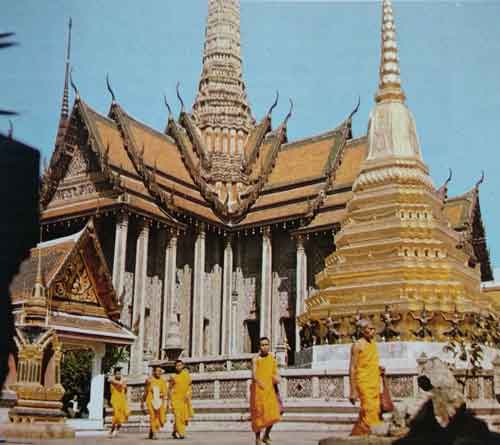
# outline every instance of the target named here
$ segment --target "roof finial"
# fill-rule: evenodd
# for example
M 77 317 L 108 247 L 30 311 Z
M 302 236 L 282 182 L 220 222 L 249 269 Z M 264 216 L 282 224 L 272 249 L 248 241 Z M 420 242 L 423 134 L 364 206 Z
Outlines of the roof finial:
M 56 139 L 56 146 L 62 143 L 68 125 L 69 111 L 69 90 L 68 85 L 70 70 L 71 41 L 72 21 L 70 16 L 68 24 L 68 36 L 66 52 L 65 73 L 63 95 L 62 103 L 61 108 L 60 118 L 58 131 Z
M 391 0 L 383 0 L 382 5 L 382 19 L 381 42 L 381 56 L 379 72 L 379 88 L 375 97 L 376 102 L 387 101 L 392 101 L 405 102 L 405 95 L 401 88 L 399 59 L 398 54 L 398 49 L 396 37 L 396 28 L 394 20 L 392 4 Z
M 284 125 L 287 125 L 288 121 L 292 115 L 293 110 L 294 106 L 294 104 L 291 98 L 289 98 L 290 106 L 289 112 L 288 113 L 285 118 L 284 123 Z
M 42 251 L 41 245 L 42 241 L 42 233 L 43 229 L 40 225 L 40 242 L 38 245 L 38 256 L 37 269 L 37 273 L 33 290 L 33 298 L 36 300 L 45 298 L 45 288 L 43 280 L 42 263 L 42 255 L 41 251 Z
M 77 100 L 77 102 L 80 98 L 80 95 L 78 89 L 73 80 L 73 75 L 72 77 L 73 69 L 74 68 L 71 68 L 70 73 L 70 84 L 73 90 L 74 90 L 75 96 L 75 100 Z
M 277 90 L 276 93 L 275 101 L 274 102 L 269 109 L 267 113 L 268 117 L 269 116 L 273 113 L 272 112 L 277 105 L 279 100 L 279 90 Z
M 484 170 L 482 170 L 482 173 L 480 179 L 476 182 L 475 187 L 476 191 L 478 189 L 480 185 L 484 182 L 485 176 Z
M 164 95 L 164 102 L 168 110 L 169 114 L 169 118 L 171 118 L 173 114 L 170 106 L 167 100 L 167 98 L 165 94 Z
M 177 97 L 181 105 L 181 113 L 184 112 L 185 106 L 184 108 L 184 103 L 180 94 L 180 82 L 177 82 L 176 89 Z
M 449 168 L 449 175 L 445 182 L 446 187 L 449 183 L 450 183 L 452 179 L 453 173 L 451 168 Z
M 358 112 L 360 105 L 360 95 L 358 95 L 358 101 L 355 108 L 353 109 L 348 118 L 348 120 L 351 120 L 354 115 Z
M 107 73 L 106 76 L 106 80 L 107 88 L 112 97 L 112 103 L 115 104 L 116 102 L 116 98 L 113 90 L 112 89 L 109 79 L 109 73 Z
M 68 24 L 68 35 L 67 48 L 65 70 L 65 76 L 64 87 L 63 100 L 61 112 L 61 118 L 67 119 L 69 115 L 69 100 L 68 83 L 68 79 L 70 67 L 71 43 L 72 24 L 72 20 L 70 16 Z

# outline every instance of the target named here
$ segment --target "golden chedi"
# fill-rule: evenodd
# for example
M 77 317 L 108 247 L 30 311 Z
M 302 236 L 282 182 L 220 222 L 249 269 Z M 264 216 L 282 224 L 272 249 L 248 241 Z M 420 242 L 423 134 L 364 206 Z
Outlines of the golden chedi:
M 368 126 L 368 153 L 353 187 L 353 196 L 347 207 L 347 215 L 335 239 L 335 251 L 326 258 L 324 270 L 315 276 L 319 291 L 306 300 L 306 312 L 299 318 L 303 324 L 309 319 L 309 328 L 316 332 L 314 343 L 318 342 L 325 328 L 324 319 L 337 320 L 338 342 L 350 342 L 357 318 L 371 317 L 379 326 L 379 336 L 385 340 L 430 340 L 443 341 L 459 334 L 465 335 L 478 316 L 496 317 L 492 301 L 481 292 L 481 271 L 475 260 L 473 250 L 465 248 L 468 242 L 461 233 L 453 229 L 444 210 L 444 189 L 436 189 L 423 160 L 414 118 L 407 106 L 401 86 L 397 43 L 391 1 L 383 0 L 381 61 L 379 75 L 379 85 Z

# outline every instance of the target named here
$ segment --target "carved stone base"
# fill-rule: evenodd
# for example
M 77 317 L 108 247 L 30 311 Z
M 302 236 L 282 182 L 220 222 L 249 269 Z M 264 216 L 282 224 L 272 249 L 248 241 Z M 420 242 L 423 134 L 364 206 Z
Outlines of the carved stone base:
M 17 398 L 15 391 L 8 390 L 4 390 L 0 392 L 0 424 L 9 423 L 9 411 L 15 406 Z
M 389 370 L 416 370 L 418 367 L 418 359 L 424 352 L 427 357 L 437 357 L 445 361 L 455 363 L 452 354 L 443 352 L 444 343 L 436 342 L 411 342 L 401 341 L 399 342 L 383 342 L 377 344 L 381 363 L 384 366 Z M 347 370 L 349 366 L 351 344 L 343 344 L 329 345 L 317 345 L 298 352 L 296 355 L 296 366 L 317 369 L 321 369 L 326 368 L 330 369 Z M 492 369 L 492 362 L 497 354 L 494 349 L 486 347 L 484 353 L 484 358 L 483 365 L 484 369 Z M 455 365 L 459 368 L 465 366 L 463 362 L 458 361 Z
M 62 424 L 65 420 L 65 414 L 61 409 L 58 402 L 49 402 L 45 401 L 42 406 L 28 406 L 19 404 L 9 411 L 9 417 L 12 422 L 16 424 L 36 424 L 40 423 L 55 424 Z M 59 405 L 57 406 L 50 406 L 52 405 Z

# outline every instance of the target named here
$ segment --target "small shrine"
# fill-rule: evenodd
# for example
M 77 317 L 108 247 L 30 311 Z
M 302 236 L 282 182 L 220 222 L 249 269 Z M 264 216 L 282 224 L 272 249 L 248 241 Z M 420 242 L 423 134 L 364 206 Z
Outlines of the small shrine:
M 17 349 L 16 363 L 17 377 L 9 383 L 9 388 L 16 392 L 18 403 L 9 411 L 9 418 L 14 425 L 5 432 L 7 437 L 52 438 L 72 437 L 75 433 L 65 423 L 62 399 L 65 391 L 61 383 L 61 362 L 64 351 L 74 349 L 93 349 L 94 355 L 90 402 L 88 406 L 89 420 L 102 425 L 104 377 L 101 372 L 101 364 L 106 344 L 127 345 L 133 343 L 135 335 L 116 321 L 120 314 L 120 305 L 113 287 L 111 275 L 95 232 L 92 219 L 81 231 L 71 236 L 40 243 L 31 252 L 29 258 L 22 263 L 18 275 L 14 278 L 11 287 L 16 329 L 15 341 Z M 15 424 L 23 424 L 23 428 L 15 428 Z

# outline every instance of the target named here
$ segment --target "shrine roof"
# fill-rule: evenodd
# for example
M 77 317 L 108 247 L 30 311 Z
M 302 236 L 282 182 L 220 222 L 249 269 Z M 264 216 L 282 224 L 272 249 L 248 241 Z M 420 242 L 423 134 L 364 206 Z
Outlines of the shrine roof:
M 35 286 L 39 264 L 41 269 L 41 282 L 51 295 L 58 283 L 62 282 L 70 286 L 68 275 L 73 280 L 77 279 L 75 265 L 79 262 L 84 269 L 88 288 L 95 296 L 93 300 L 89 298 L 78 299 L 76 295 L 66 302 L 67 294 L 58 295 L 58 302 L 51 297 L 51 307 L 59 306 L 66 308 L 65 312 L 85 314 L 88 305 L 88 312 L 93 315 L 108 315 L 113 318 L 119 314 L 118 301 L 112 282 L 111 275 L 102 251 L 92 220 L 82 230 L 72 235 L 40 243 L 35 248 L 31 249 L 29 257 L 21 263 L 18 274 L 14 278 L 10 287 L 11 296 L 14 304 L 21 304 L 31 298 L 32 290 Z
M 61 312 L 50 313 L 49 323 L 50 327 L 56 331 L 63 341 L 66 339 L 103 341 L 107 343 L 126 344 L 131 344 L 135 341 L 135 336 L 129 329 L 110 319 L 105 317 L 80 316 Z
M 11 296 L 13 301 L 20 300 L 27 298 L 31 292 L 36 280 L 39 255 L 41 256 L 42 270 L 42 275 L 44 280 L 44 284 L 50 283 L 56 273 L 74 247 L 76 240 L 75 236 L 81 234 L 79 233 L 71 236 L 58 239 L 45 243 L 38 244 L 36 248 L 31 249 L 29 257 L 21 263 L 18 274 L 17 273 L 10 285 Z

